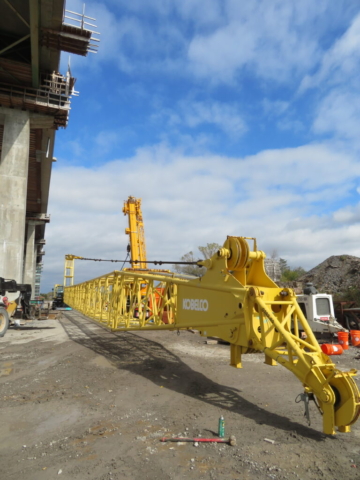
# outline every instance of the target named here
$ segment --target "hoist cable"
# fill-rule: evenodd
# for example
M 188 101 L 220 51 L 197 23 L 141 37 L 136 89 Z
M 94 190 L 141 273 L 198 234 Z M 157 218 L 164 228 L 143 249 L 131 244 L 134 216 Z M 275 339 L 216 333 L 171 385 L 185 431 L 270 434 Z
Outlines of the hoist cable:
M 144 264 L 142 263 L 160 265 L 166 264 L 183 265 L 196 265 L 200 267 L 203 266 L 198 263 L 202 260 L 200 260 L 191 262 L 171 261 L 163 261 L 155 260 L 157 261 L 152 261 L 146 260 L 148 261 L 130 260 L 106 259 L 102 259 L 90 258 L 82 257 L 77 259 L 82 260 L 84 260 L 100 262 L 106 262 L 119 263 L 123 262 L 123 264 L 128 263 L 137 265 L 138 264 Z

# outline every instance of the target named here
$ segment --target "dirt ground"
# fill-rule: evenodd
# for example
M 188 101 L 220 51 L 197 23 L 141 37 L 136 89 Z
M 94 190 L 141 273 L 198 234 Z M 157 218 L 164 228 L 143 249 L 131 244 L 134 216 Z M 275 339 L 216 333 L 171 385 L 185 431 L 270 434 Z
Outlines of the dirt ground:
M 238 370 L 229 367 L 229 347 L 225 345 L 207 345 L 201 336 L 188 332 L 170 332 L 110 333 L 76 312 L 65 312 L 56 319 L 31 322 L 16 330 L 11 328 L 0 342 L 0 476 L 2 480 L 81 479 L 108 480 L 139 479 L 236 479 L 240 480 L 275 479 L 343 480 L 360 478 L 360 420 L 349 434 L 338 434 L 333 438 L 322 434 L 321 418 L 315 407 L 311 407 L 311 427 L 307 425 L 302 404 L 295 404 L 295 398 L 303 390 L 297 379 L 281 366 L 271 367 L 263 364 L 263 355 L 257 354 L 244 356 L 244 369 Z M 226 436 L 236 435 L 237 446 L 220 444 L 162 443 L 159 438 L 175 435 L 211 437 L 216 436 L 220 414 L 225 417 Z M 353 347 L 340 357 L 333 357 L 343 370 L 360 366 L 359 351 Z

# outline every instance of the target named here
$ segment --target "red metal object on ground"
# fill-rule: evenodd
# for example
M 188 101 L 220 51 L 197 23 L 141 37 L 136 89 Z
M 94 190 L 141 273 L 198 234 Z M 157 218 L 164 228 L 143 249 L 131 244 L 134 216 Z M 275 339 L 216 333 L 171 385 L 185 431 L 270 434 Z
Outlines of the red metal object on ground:
M 201 437 L 197 438 L 179 437 L 172 437 L 170 438 L 164 437 L 159 440 L 162 442 L 192 442 L 192 443 L 196 442 L 217 443 L 224 443 L 229 444 L 232 446 L 236 445 L 236 440 L 235 436 L 230 436 L 230 438 L 229 439 L 217 438 L 205 438 Z

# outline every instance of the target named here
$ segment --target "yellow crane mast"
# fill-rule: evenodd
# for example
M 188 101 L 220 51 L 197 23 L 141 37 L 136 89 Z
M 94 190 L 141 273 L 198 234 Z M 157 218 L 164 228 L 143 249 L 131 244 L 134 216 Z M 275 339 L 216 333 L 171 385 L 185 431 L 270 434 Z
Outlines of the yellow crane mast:
M 173 274 L 165 274 L 152 271 L 116 271 L 86 282 L 65 288 L 64 302 L 112 331 L 197 329 L 204 336 L 216 336 L 230 343 L 230 366 L 242 368 L 242 355 L 263 351 L 267 365 L 280 364 L 293 373 L 304 386 L 302 398 L 307 406 L 310 399 L 314 400 L 323 416 L 323 431 L 327 434 L 335 434 L 335 427 L 342 432 L 348 432 L 360 414 L 360 396 L 358 388 L 352 377 L 356 374 L 356 369 L 345 372 L 339 370 L 327 355 L 323 353 L 297 302 L 293 290 L 277 286 L 266 274 L 264 265 L 265 253 L 257 249 L 256 239 L 228 236 L 222 248 L 210 258 L 197 263 L 207 269 L 204 277 L 193 279 L 182 278 Z M 306 339 L 301 338 L 300 331 L 306 332 Z
M 64 287 L 68 286 L 72 286 L 74 283 L 74 273 L 75 259 L 83 259 L 83 257 L 70 254 L 66 254 L 65 257 L 64 275 L 64 279 L 63 283 Z
M 125 229 L 125 233 L 129 235 L 129 239 L 131 258 L 131 264 L 133 269 L 146 269 L 147 267 L 146 247 L 145 240 L 143 218 L 141 208 L 141 199 L 137 199 L 129 195 L 128 200 L 124 201 L 123 213 L 128 216 L 129 227 Z

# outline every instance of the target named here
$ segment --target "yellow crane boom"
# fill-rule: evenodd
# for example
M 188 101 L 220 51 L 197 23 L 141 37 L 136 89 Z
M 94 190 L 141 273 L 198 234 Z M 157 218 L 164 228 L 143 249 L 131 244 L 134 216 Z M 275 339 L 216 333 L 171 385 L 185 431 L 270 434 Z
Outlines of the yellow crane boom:
M 340 432 L 348 432 L 360 414 L 360 394 L 353 377 L 357 371 L 341 372 L 327 355 L 323 353 L 296 300 L 296 296 L 291 289 L 278 287 L 266 274 L 264 266 L 265 253 L 257 249 L 256 239 L 229 236 L 219 251 L 209 259 L 197 262 L 208 269 L 203 277 L 195 279 L 185 279 L 173 274 L 163 274 L 155 272 L 115 271 L 87 282 L 65 288 L 64 302 L 113 331 L 144 330 L 175 330 L 192 328 L 199 330 L 200 334 L 220 337 L 230 343 L 230 365 L 241 369 L 241 355 L 256 352 L 264 352 L 267 365 L 280 364 L 292 372 L 303 384 L 307 398 L 314 399 L 323 416 L 323 432 L 334 435 L 336 426 Z M 306 340 L 300 337 L 299 331 L 304 331 L 307 336 Z M 250 248 L 249 242 L 253 242 L 253 249 Z
M 75 259 L 83 259 L 83 257 L 70 254 L 66 254 L 65 256 L 64 277 L 63 283 L 64 287 L 68 286 L 72 286 L 74 283 L 74 273 Z
M 124 201 L 123 213 L 128 216 L 129 227 L 125 229 L 125 233 L 129 235 L 129 240 L 131 256 L 131 264 L 133 269 L 143 269 L 147 268 L 146 259 L 147 261 L 143 218 L 141 208 L 141 199 L 137 199 L 129 195 L 128 200 Z

